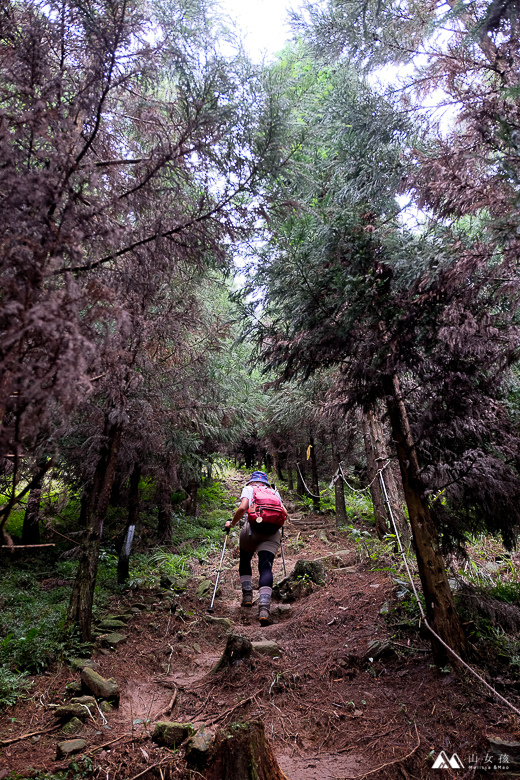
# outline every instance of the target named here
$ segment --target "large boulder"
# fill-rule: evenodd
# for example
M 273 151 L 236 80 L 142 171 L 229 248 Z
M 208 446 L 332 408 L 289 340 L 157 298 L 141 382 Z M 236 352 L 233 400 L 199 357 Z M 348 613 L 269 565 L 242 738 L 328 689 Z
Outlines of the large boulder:
M 62 726 L 61 730 L 64 734 L 69 735 L 77 735 L 81 733 L 83 729 L 83 721 L 76 717 L 73 717 Z
M 267 655 L 272 657 L 276 657 L 280 656 L 280 649 L 278 645 L 275 641 L 271 640 L 262 640 L 260 641 L 253 641 L 252 646 L 253 650 L 263 655 Z
M 75 697 L 71 699 L 71 704 L 77 704 L 86 705 L 90 709 L 92 706 L 96 710 L 96 701 L 94 697 L 89 695 L 82 695 L 84 696 Z
M 214 588 L 214 584 L 210 579 L 203 580 L 197 587 L 195 594 L 198 599 L 204 599 L 212 595 Z M 219 595 L 219 588 L 216 595 Z
M 68 720 L 75 717 L 83 720 L 89 717 L 89 710 L 87 706 L 79 703 L 69 703 L 71 704 L 59 705 L 54 711 L 55 717 L 61 720 Z
M 109 647 L 112 648 L 116 646 L 125 642 L 127 638 L 126 636 L 118 632 L 112 631 L 114 632 L 103 634 L 98 637 L 99 642 L 105 647 Z
M 300 559 L 297 562 L 290 578 L 296 581 L 300 579 L 307 579 L 316 584 L 321 585 L 325 584 L 325 570 L 322 561 L 312 561 Z
M 120 696 L 120 690 L 117 681 L 113 678 L 105 679 L 95 671 L 87 667 L 82 670 L 81 675 L 82 682 L 86 689 L 92 692 L 97 698 L 110 700 L 114 703 L 118 704 Z
M 85 667 L 89 667 L 96 670 L 99 666 L 97 662 L 92 659 L 88 658 L 74 658 L 69 662 L 74 670 L 82 671 Z
M 100 630 L 105 631 L 116 631 L 119 629 L 123 629 L 127 627 L 127 623 L 120 620 L 114 619 L 109 619 L 107 618 L 102 621 L 99 626 Z
M 65 758 L 69 756 L 80 752 L 84 750 L 87 744 L 85 739 L 75 739 L 58 743 L 57 748 L 56 758 L 58 759 Z
M 130 613 L 124 613 L 122 614 L 110 614 L 105 616 L 104 621 L 118 621 L 122 622 L 126 624 L 135 616 Z
M 284 601 L 293 601 L 298 598 L 307 595 L 313 591 L 317 585 L 320 586 L 325 584 L 325 569 L 323 563 L 318 560 L 312 561 L 300 559 L 298 560 L 292 573 L 285 578 L 273 588 L 273 596 Z
M 489 737 L 488 742 L 490 751 L 495 757 L 493 763 L 496 769 L 500 768 L 504 771 L 508 769 L 517 771 L 520 766 L 520 741 L 508 741 L 495 737 Z M 518 773 L 510 776 L 518 777 Z M 501 762 L 499 766 L 499 761 Z

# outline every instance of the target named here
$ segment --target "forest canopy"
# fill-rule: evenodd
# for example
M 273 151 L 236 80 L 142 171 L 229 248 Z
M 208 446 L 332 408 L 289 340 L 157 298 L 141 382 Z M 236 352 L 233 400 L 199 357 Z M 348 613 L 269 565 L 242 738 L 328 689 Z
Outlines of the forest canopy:
M 78 500 L 79 561 L 67 617 L 84 641 L 90 640 L 95 585 L 107 511 L 120 500 L 129 512 L 118 531 L 120 585 L 126 581 L 144 479 L 153 487 L 158 542 L 171 543 L 173 506 L 196 518 L 198 490 L 218 455 L 242 457 L 247 466 L 268 463 L 320 509 L 320 481 L 346 470 L 373 486 L 382 462 L 396 464 L 384 473 L 401 534 L 415 553 L 429 621 L 439 637 L 463 657 L 469 650 L 450 587 L 444 555 L 462 551 L 473 533 L 499 536 L 508 550 L 516 545 L 520 512 L 518 196 L 519 166 L 519 45 L 517 4 L 507 1 L 434 4 L 339 0 L 305 4 L 293 17 L 294 38 L 271 64 L 254 65 L 231 35 L 217 7 L 197 0 L 23 2 L 5 4 L 0 21 L 0 279 L 0 473 L 3 501 L 0 524 L 5 547 L 15 549 L 9 522 L 21 502 L 26 508 L 20 543 L 40 544 L 39 496 L 45 480 L 59 480 Z M 392 530 L 377 480 L 372 495 L 378 536 Z M 342 484 L 335 486 L 337 522 L 346 519 Z

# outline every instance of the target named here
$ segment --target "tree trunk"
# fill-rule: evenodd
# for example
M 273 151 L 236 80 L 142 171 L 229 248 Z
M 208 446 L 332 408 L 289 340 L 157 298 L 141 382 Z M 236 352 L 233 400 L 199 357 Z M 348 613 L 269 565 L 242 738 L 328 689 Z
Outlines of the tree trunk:
M 212 762 L 205 775 L 207 780 L 221 780 L 227 778 L 234 780 L 288 780 L 286 776 L 281 770 L 270 746 L 265 737 L 264 724 L 259 720 L 236 723 L 218 732 L 215 741 Z
M 378 464 L 376 461 L 376 453 L 370 427 L 369 417 L 369 413 L 363 413 L 363 429 L 366 459 L 367 461 L 367 475 L 370 486 L 370 490 L 373 507 L 377 535 L 381 540 L 388 532 L 385 508 L 380 485 L 377 475 Z
M 294 490 L 294 482 L 292 464 L 288 457 L 287 464 L 287 484 L 289 492 Z
M 467 655 L 467 645 L 448 580 L 443 558 L 439 548 L 437 531 L 430 514 L 428 503 L 424 496 L 425 487 L 421 479 L 417 454 L 411 431 L 398 377 L 394 376 L 385 378 L 384 383 L 389 414 L 398 457 L 417 559 L 420 577 L 426 605 L 426 615 L 432 627 L 442 639 L 449 646 L 463 658 Z M 437 663 L 445 663 L 448 658 L 453 663 L 453 659 L 436 639 L 432 637 L 432 644 L 434 656 Z
M 15 489 L 20 480 L 19 475 L 10 473 L 10 478 L 12 482 L 12 487 L 10 491 L 11 495 L 7 503 L 0 507 L 0 538 L 5 537 L 8 545 L 10 538 L 5 532 L 4 527 L 14 506 L 24 497 L 45 474 L 50 469 L 54 462 L 54 457 L 44 461 L 39 472 L 33 476 L 32 480 L 18 494 Z M 12 540 L 9 542 L 12 544 Z
M 278 480 L 283 482 L 283 474 L 280 461 L 280 453 L 275 449 L 272 450 L 272 456 L 274 467 L 275 472 Z
M 46 473 L 44 469 L 48 459 L 40 463 L 38 473 L 33 482 L 33 486 L 30 490 L 25 512 L 24 517 L 22 533 L 22 544 L 27 545 L 40 544 L 39 515 L 43 481 Z
M 198 494 L 198 484 L 196 480 L 191 480 L 188 484 L 186 491 L 188 494 L 188 499 L 185 511 L 187 515 L 191 516 L 196 517 L 197 512 Z
M 256 453 L 255 444 L 252 442 L 244 442 L 243 446 L 243 450 L 245 462 L 245 465 L 248 470 L 252 470 L 254 467 Z
M 94 591 L 98 567 L 99 550 L 108 503 L 114 478 L 122 432 L 122 423 L 110 423 L 106 414 L 103 441 L 91 487 L 85 498 L 85 505 L 84 509 L 86 525 L 85 538 L 71 597 L 68 614 L 69 620 L 79 626 L 82 642 L 91 642 L 91 628 Z
M 345 504 L 344 483 L 342 478 L 339 475 L 334 484 L 335 494 L 335 513 L 336 527 L 339 527 L 347 525 L 347 516 Z M 337 448 L 335 431 L 332 432 L 332 465 L 334 475 L 339 470 L 340 460 Z
M 123 506 L 125 502 L 123 494 L 123 490 L 122 475 L 118 474 L 114 477 L 114 482 L 112 486 L 109 503 L 113 507 L 119 507 Z
M 392 463 L 384 471 L 382 475 L 389 500 L 400 537 L 404 548 L 406 549 L 410 546 L 411 532 L 409 524 L 405 514 L 395 477 L 392 468 Z M 386 452 L 383 456 L 386 457 Z
M 310 443 L 311 447 L 310 452 L 311 469 L 312 481 L 312 492 L 314 493 L 313 500 L 313 507 L 315 511 L 319 511 L 320 509 L 319 487 L 317 465 L 315 447 L 313 435 L 310 433 Z
M 171 501 L 172 483 L 167 473 L 160 478 L 157 490 L 158 519 L 157 532 L 157 539 L 160 541 L 170 541 L 173 531 L 172 522 L 172 505 Z M 186 510 L 186 513 L 192 515 L 191 511 Z M 188 493 L 190 488 L 188 486 Z
M 388 499 L 401 541 L 406 549 L 410 545 L 410 528 L 407 521 L 394 475 L 390 465 L 388 465 L 381 474 Z M 368 423 L 371 447 L 374 454 L 375 469 L 374 474 L 387 463 L 388 459 L 384 430 L 379 410 L 372 408 L 366 412 L 366 419 Z M 389 529 L 392 534 L 394 530 L 381 490 L 380 481 L 378 477 L 377 482 L 385 510 L 388 514 Z
M 139 489 L 139 485 L 141 474 L 141 469 L 139 465 L 135 464 L 130 478 L 128 516 L 124 537 L 118 560 L 117 580 L 119 584 L 123 584 L 129 579 L 129 562 L 135 530 L 138 520 L 140 508 Z

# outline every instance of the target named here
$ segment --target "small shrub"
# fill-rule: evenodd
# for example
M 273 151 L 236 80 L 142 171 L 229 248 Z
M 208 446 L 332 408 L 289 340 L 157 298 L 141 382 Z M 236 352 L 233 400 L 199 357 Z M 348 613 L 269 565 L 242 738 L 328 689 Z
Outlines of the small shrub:
M 0 710 L 14 705 L 18 699 L 24 694 L 33 683 L 27 679 L 27 673 L 12 672 L 6 664 L 0 666 Z
M 503 602 L 520 606 L 520 582 L 516 581 L 499 581 L 492 587 L 486 590 L 489 596 Z

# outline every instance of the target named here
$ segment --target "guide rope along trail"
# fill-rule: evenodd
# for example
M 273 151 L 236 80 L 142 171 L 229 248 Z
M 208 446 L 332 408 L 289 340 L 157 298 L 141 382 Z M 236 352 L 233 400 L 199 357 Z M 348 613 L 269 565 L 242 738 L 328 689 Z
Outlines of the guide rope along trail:
M 427 619 L 408 565 L 405 551 L 403 547 L 390 502 L 388 497 L 384 480 L 381 475 L 390 461 L 388 458 L 387 464 L 378 470 L 377 475 L 380 481 L 381 489 L 398 543 L 400 554 L 402 555 L 408 577 L 424 624 L 430 632 L 445 649 L 466 669 L 488 689 L 497 698 L 504 704 L 514 711 L 518 715 L 520 715 L 520 710 L 499 693 L 480 675 L 457 654 L 435 631 L 429 624 Z
M 331 490 L 338 478 L 342 478 L 352 492 L 364 492 L 370 489 L 375 480 L 379 479 L 384 501 L 387 507 L 399 548 L 399 553 L 403 558 L 408 578 L 410 582 L 414 596 L 417 602 L 424 625 L 442 646 L 466 669 L 503 703 L 520 716 L 520 710 L 503 696 L 457 654 L 435 631 L 429 624 L 412 577 L 401 540 L 387 492 L 385 482 L 382 475 L 391 462 L 391 458 L 386 458 L 386 463 L 378 469 L 374 477 L 366 487 L 359 489 L 353 488 L 346 479 L 340 463 L 336 472 L 331 481 L 330 485 L 321 493 Z M 306 485 L 298 463 L 295 463 L 307 493 L 314 498 L 320 498 L 320 495 L 313 494 Z
M 352 492 L 361 493 L 368 491 L 376 480 L 378 479 L 378 475 L 380 471 L 384 471 L 391 461 L 389 460 L 381 469 L 377 471 L 374 477 L 368 485 L 362 488 L 358 489 L 355 488 L 349 483 L 344 474 L 341 463 L 339 465 L 337 470 L 333 476 L 328 487 L 326 488 L 318 495 L 312 493 L 305 482 L 304 478 L 300 469 L 299 463 L 296 463 L 297 469 L 303 484 L 308 495 L 313 498 L 320 499 L 322 494 L 332 489 L 336 481 L 341 478 Z

